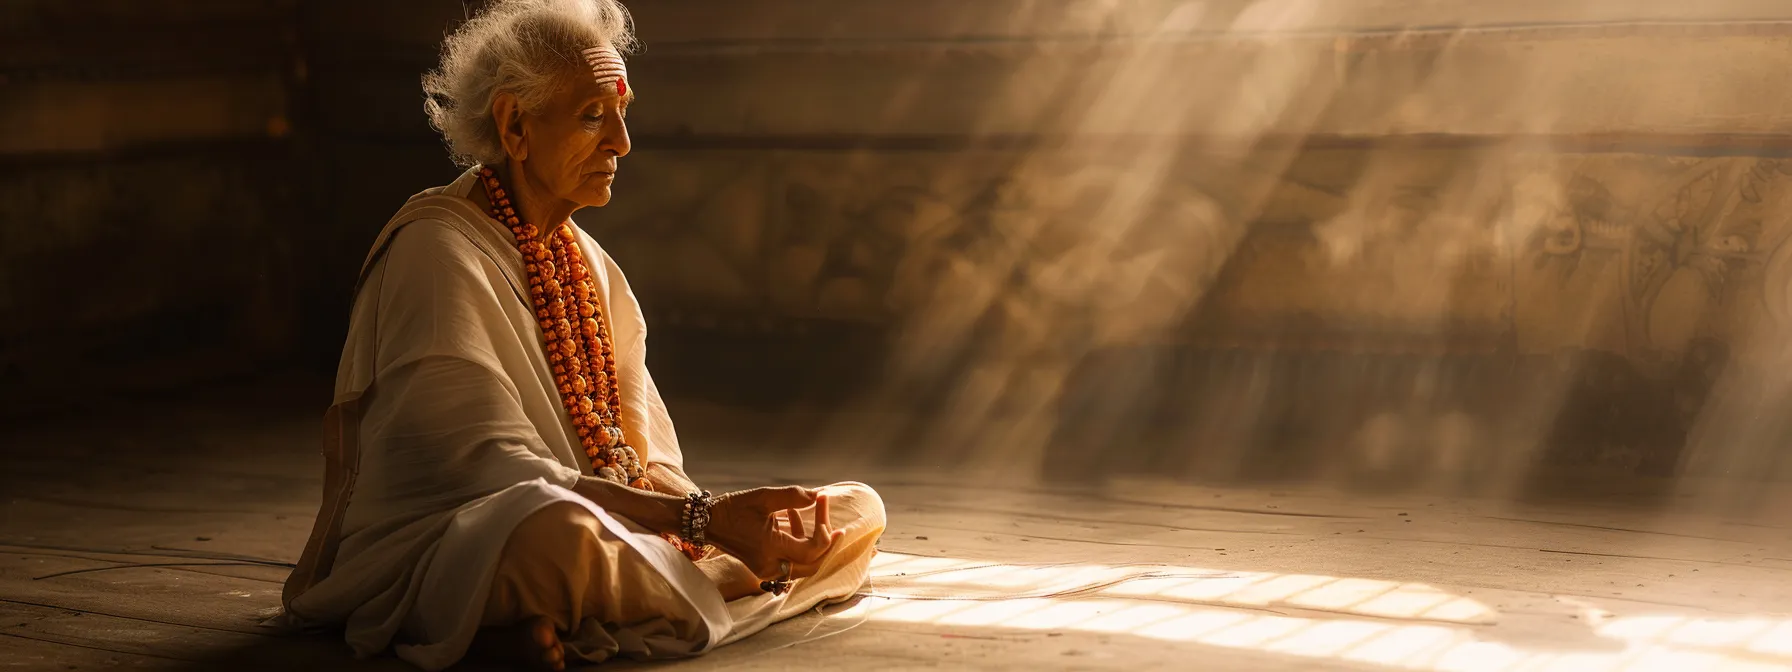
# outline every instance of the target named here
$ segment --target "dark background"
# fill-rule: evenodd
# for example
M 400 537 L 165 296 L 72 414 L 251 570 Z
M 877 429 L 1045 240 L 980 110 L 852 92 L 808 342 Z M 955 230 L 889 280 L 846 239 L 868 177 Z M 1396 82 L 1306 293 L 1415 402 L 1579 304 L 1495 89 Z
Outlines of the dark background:
M 1171 19 L 1179 3 L 854 3 L 665 1 L 632 5 L 646 50 L 630 59 L 641 100 L 630 114 L 635 143 L 612 207 L 579 216 L 629 272 L 653 325 L 651 368 L 674 400 L 762 408 L 860 403 L 942 413 L 964 407 L 965 371 L 994 369 L 1012 390 L 1035 374 L 1079 381 L 1065 398 L 998 395 L 980 424 L 1020 423 L 1063 407 L 1098 426 L 1080 440 L 1099 445 L 1147 415 L 1173 426 L 1189 413 L 1254 418 L 1240 445 L 1303 446 L 1295 455 L 1328 455 L 1330 437 L 1352 435 L 1382 394 L 1404 418 L 1467 409 L 1488 425 L 1525 427 L 1515 441 L 1553 443 L 1564 461 L 1611 473 L 1675 474 L 1720 382 L 1765 341 L 1763 296 L 1779 241 L 1789 125 L 1780 97 L 1750 96 L 1785 72 L 1782 27 L 1588 27 L 1589 16 L 1695 22 L 1786 14 L 1773 2 L 1588 4 L 1584 13 L 1548 3 L 1429 5 L 1313 17 L 1332 32 L 1285 47 L 1323 55 L 1321 68 L 1279 83 L 1294 102 L 1243 132 L 1206 119 L 1255 99 L 1233 82 L 1274 76 L 1269 47 L 1223 40 L 1225 25 L 1244 25 L 1249 2 L 1209 2 L 1205 22 L 1223 33 L 1188 38 L 1148 87 L 1184 116 L 1094 125 L 1082 95 L 1139 68 L 1136 36 Z M 440 38 L 478 2 L 6 0 L 0 12 L 0 419 L 78 418 L 185 391 L 282 379 L 321 413 L 344 329 L 353 278 L 372 237 L 405 197 L 458 174 L 422 115 L 418 76 L 434 64 Z M 1071 301 L 1026 316 L 990 309 L 971 334 L 952 334 L 931 367 L 904 367 L 900 342 L 930 324 L 891 304 L 920 224 L 939 217 L 996 229 L 1014 206 L 1012 191 L 1037 164 L 1127 166 L 1157 151 L 1178 181 L 1250 233 L 1247 243 L 1172 236 L 1180 217 L 1152 209 L 1129 246 L 1214 251 L 1215 292 L 1183 310 L 1171 339 L 1090 342 L 1099 309 Z M 1689 237 L 1642 298 L 1598 295 L 1624 249 L 1578 253 L 1568 271 L 1539 259 L 1540 237 L 1515 236 L 1506 281 L 1453 270 L 1453 298 L 1408 323 L 1377 306 L 1434 278 L 1338 300 L 1270 301 L 1342 282 L 1337 274 L 1278 275 L 1251 264 L 1315 242 L 1317 224 L 1354 209 L 1389 218 L 1441 213 L 1452 186 L 1537 158 L 1575 167 L 1557 175 L 1577 221 L 1642 228 L 1666 221 L 1716 232 Z M 1721 439 L 1751 447 L 1726 473 L 1775 474 L 1784 437 L 1776 382 L 1746 376 Z M 1728 274 L 1712 305 L 1658 307 L 1667 278 L 1732 229 L 1751 231 L 1748 249 L 1711 262 Z M 1168 457 L 1141 448 L 1126 461 L 1147 472 L 1182 462 L 1172 427 Z M 1574 58 L 1520 71 L 1521 54 L 1573 47 Z M 1649 309 L 1689 311 L 1684 331 L 1636 317 Z M 1542 129 L 1506 122 L 1542 106 L 1561 119 Z M 1069 241 L 1030 241 L 1036 259 L 1078 247 Z M 1007 339 L 1020 325 L 1045 333 L 1018 349 Z M 1544 290 L 1525 283 L 1531 272 L 1569 278 Z M 972 441 L 911 429 L 902 441 Z M 1475 303 L 1483 281 L 1504 299 Z M 1072 203 L 1051 216 L 1089 221 Z M 1491 204 L 1469 218 L 1505 222 Z M 1591 325 L 1562 337 L 1551 323 Z
M 480 2 L 192 1 L 158 3 L 10 0 L 0 4 L 0 135 L 0 222 L 0 386 L 6 418 L 91 411 L 102 399 L 134 399 L 202 385 L 282 374 L 326 378 L 334 373 L 354 277 L 372 237 L 407 196 L 458 175 L 422 114 L 419 76 L 435 64 L 440 38 Z M 656 368 L 677 379 L 681 370 L 716 370 L 702 363 L 791 363 L 793 328 L 784 329 L 781 352 L 765 353 L 761 331 L 739 316 L 755 306 L 708 304 L 692 319 L 706 327 L 656 329 Z M 726 3 L 670 3 L 638 9 L 644 40 L 718 41 L 778 20 L 778 16 L 727 10 Z M 700 151 L 712 143 L 686 141 L 678 120 L 662 118 L 655 128 L 636 131 L 637 150 L 649 153 L 670 146 Z M 641 82 L 652 83 L 704 66 L 685 63 L 677 72 L 637 65 Z M 665 307 L 661 292 L 643 291 L 650 310 Z M 715 376 L 695 376 L 672 388 L 696 389 Z M 728 356 L 706 356 L 716 347 L 731 348 Z

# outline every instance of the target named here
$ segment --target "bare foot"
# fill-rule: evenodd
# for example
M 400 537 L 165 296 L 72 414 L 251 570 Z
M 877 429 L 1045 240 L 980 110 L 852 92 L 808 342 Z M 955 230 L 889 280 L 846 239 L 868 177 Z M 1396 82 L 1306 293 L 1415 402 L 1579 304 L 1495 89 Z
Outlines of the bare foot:
M 474 641 L 472 653 L 488 660 L 513 665 L 520 665 L 521 669 L 558 672 L 565 669 L 564 655 L 560 639 L 548 617 L 538 617 L 507 627 L 482 628 Z

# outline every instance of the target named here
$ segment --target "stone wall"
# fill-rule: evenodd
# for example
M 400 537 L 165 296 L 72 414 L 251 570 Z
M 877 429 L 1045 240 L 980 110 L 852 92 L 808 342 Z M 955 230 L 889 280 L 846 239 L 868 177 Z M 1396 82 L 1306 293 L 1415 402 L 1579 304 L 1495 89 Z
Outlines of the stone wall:
M 1692 434 L 1709 396 L 1777 398 L 1767 378 L 1687 372 L 1716 356 L 1728 372 L 1780 362 L 1781 327 L 1791 314 L 1786 193 L 1792 138 L 1792 8 L 1774 0 L 1553 2 L 1225 0 L 1205 2 L 871 2 L 822 10 L 799 0 L 701 1 L 634 6 L 645 50 L 633 57 L 635 153 L 624 160 L 614 205 L 578 217 L 625 266 L 655 325 L 655 365 L 670 392 L 766 401 L 747 381 L 771 379 L 826 400 L 894 386 L 940 400 L 982 386 L 1046 389 L 960 406 L 1044 410 L 1093 363 L 1155 348 L 1227 360 L 1238 352 L 1383 354 L 1423 363 L 1462 358 L 1602 360 L 1692 407 L 1676 431 Z M 87 400 L 92 380 L 148 389 L 291 366 L 329 372 L 338 347 L 353 273 L 375 231 L 406 196 L 456 174 L 422 116 L 417 76 L 432 65 L 439 37 L 477 3 L 322 0 L 65 4 L 45 0 L 7 5 L 0 54 L 0 377 L 13 400 Z
M 635 60 L 641 101 L 631 119 L 641 153 L 629 159 L 617 204 L 583 219 L 632 270 L 638 290 L 672 313 L 656 321 L 848 320 L 883 328 L 885 381 L 942 418 L 932 427 L 893 439 L 892 452 L 930 444 L 940 460 L 976 454 L 979 446 L 1044 444 L 1044 463 L 1084 476 L 1097 466 L 1077 459 L 1138 438 L 1139 426 L 1161 426 L 1173 463 L 1201 444 L 1237 455 L 1283 455 L 1294 470 L 1430 461 L 1441 443 L 1526 466 L 1645 472 L 1774 473 L 1786 428 L 1760 419 L 1788 399 L 1778 371 L 1784 360 L 1786 173 L 1789 9 L 1772 3 L 1354 3 L 1211 3 L 1196 17 L 1183 2 L 968 10 L 886 11 L 875 20 L 755 21 L 764 5 L 738 9 L 740 35 L 665 33 Z M 1142 469 L 1162 470 L 1163 462 L 1131 450 Z
M 1129 313 L 1204 310 L 1198 323 L 1178 324 L 1177 338 L 1227 339 L 1305 328 L 1312 337 L 1453 332 L 1509 340 L 1524 353 L 1593 347 L 1635 357 L 1677 357 L 1694 338 L 1740 339 L 1783 318 L 1783 290 L 1768 273 L 1785 240 L 1789 165 L 1779 158 L 1567 153 L 1448 148 L 1307 149 L 1271 168 L 1190 149 L 1162 168 L 1138 168 L 1135 154 L 977 150 L 887 153 L 790 151 L 671 152 L 630 158 L 616 204 L 585 219 L 615 255 L 632 261 L 631 279 L 639 291 L 685 308 L 743 309 L 790 317 L 899 323 L 934 301 L 942 285 L 967 288 L 949 272 L 1029 275 L 1040 304 L 1059 302 L 1103 323 L 1146 317 Z M 1128 303 L 1126 310 L 1102 314 L 1103 303 Z M 1005 244 L 1029 248 L 1007 258 Z M 1277 318 L 1305 319 L 1306 328 Z

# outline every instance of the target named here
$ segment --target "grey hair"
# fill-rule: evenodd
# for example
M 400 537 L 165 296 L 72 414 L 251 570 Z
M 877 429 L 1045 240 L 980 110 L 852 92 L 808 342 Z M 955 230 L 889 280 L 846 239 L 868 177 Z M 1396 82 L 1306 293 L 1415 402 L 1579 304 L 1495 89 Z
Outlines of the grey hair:
M 505 155 L 491 107 L 498 94 L 507 92 L 516 95 L 523 110 L 537 110 L 549 100 L 568 73 L 589 67 L 580 52 L 591 47 L 609 46 L 624 54 L 635 48 L 632 22 L 625 8 L 616 0 L 493 0 L 486 9 L 454 30 L 445 40 L 439 66 L 422 77 L 426 111 L 432 126 L 441 133 L 456 164 L 463 166 L 503 163 Z

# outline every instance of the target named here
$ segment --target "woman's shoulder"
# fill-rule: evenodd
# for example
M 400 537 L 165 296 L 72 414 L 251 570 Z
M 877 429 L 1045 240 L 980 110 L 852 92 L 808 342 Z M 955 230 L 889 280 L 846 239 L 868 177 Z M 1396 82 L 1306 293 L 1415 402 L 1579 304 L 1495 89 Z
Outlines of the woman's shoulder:
M 430 217 L 413 220 L 391 232 L 385 255 L 390 259 L 403 259 L 407 261 L 433 261 L 441 265 L 468 266 L 485 255 L 465 229 L 445 219 Z
M 469 201 L 443 188 L 429 190 L 412 197 L 391 219 L 376 240 L 374 254 L 399 254 L 443 261 L 472 260 L 501 253 L 498 248 L 508 248 L 508 232 L 501 238 L 493 235 L 499 228 Z
M 475 314 L 494 301 L 513 294 L 514 286 L 502 269 L 463 232 L 449 222 L 433 219 L 419 219 L 393 232 L 388 245 L 372 276 L 383 310 L 403 305 L 402 311 L 413 314 Z
M 520 263 L 520 259 L 506 259 L 504 253 L 515 249 L 496 247 L 503 241 L 481 240 L 483 233 L 475 223 L 435 217 L 421 217 L 391 232 L 384 254 L 384 274 L 389 285 L 395 281 L 401 286 L 433 287 L 432 291 L 464 291 L 476 288 L 482 292 L 492 292 L 517 283 L 511 276 L 519 269 L 506 269 L 506 264 Z

